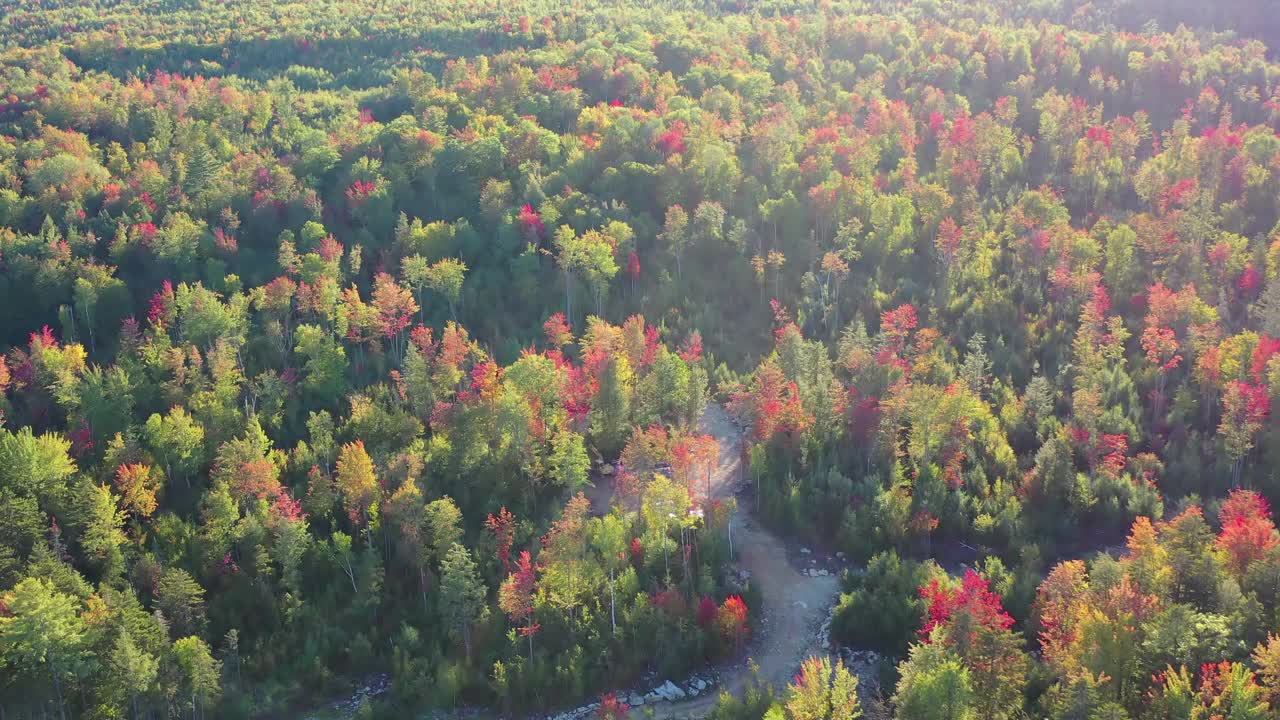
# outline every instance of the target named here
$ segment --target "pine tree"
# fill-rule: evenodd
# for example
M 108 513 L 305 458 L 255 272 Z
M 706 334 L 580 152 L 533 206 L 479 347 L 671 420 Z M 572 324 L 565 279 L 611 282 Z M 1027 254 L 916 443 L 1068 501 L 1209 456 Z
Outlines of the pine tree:
M 467 549 L 455 541 L 450 547 L 441 564 L 440 606 L 443 617 L 451 635 L 461 635 L 468 658 L 472 649 L 471 630 L 473 623 L 482 618 L 486 610 L 485 600 L 487 593 L 485 586 L 478 573 L 475 563 Z
M 192 151 L 188 159 L 186 170 L 186 175 L 183 185 L 183 190 L 187 195 L 194 196 L 206 188 L 216 175 L 218 170 L 218 161 L 205 145 L 197 145 Z

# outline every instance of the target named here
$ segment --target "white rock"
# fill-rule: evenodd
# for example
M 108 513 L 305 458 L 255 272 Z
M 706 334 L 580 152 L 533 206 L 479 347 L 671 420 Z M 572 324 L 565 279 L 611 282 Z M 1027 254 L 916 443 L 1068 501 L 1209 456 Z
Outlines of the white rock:
M 627 704 L 634 707 L 644 705 L 645 699 L 641 695 L 633 693 L 629 696 L 627 700 Z
M 601 475 L 606 476 L 612 476 L 615 472 L 615 467 L 611 464 L 605 463 L 607 464 L 602 465 L 599 471 Z
M 692 683 L 693 687 L 695 687 L 698 691 L 702 691 L 706 689 L 707 685 L 704 681 L 699 678 L 695 678 Z
M 806 547 L 800 549 L 800 553 L 806 555 L 811 554 L 812 551 L 808 548 Z
M 824 569 L 820 569 L 819 571 L 818 569 L 818 575 L 822 577 L 826 577 L 830 575 L 829 574 L 828 570 Z
M 653 691 L 658 694 L 665 700 L 672 701 L 683 699 L 686 695 L 685 691 L 668 679 L 660 686 Z
M 836 558 L 842 560 L 846 559 L 846 554 L 842 551 L 840 551 L 836 553 Z

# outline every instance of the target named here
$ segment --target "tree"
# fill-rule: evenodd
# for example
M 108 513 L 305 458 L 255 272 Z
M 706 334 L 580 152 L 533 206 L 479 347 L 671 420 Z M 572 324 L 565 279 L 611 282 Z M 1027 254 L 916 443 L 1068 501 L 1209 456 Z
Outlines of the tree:
M 471 626 L 483 616 L 486 610 L 485 599 L 487 592 L 469 552 L 460 544 L 455 542 L 450 547 L 441 564 L 440 607 L 451 634 L 461 635 L 469 658 L 472 650 Z
M 829 658 L 814 656 L 805 660 L 794 682 L 789 686 L 785 705 L 788 720 L 855 720 L 861 716 L 862 712 L 857 692 L 858 678 L 845 667 L 840 659 L 833 666 Z
M 688 513 L 690 502 L 688 490 L 684 487 L 673 482 L 663 474 L 657 474 L 648 484 L 644 492 L 641 507 L 641 514 L 645 521 L 646 531 L 644 543 L 647 551 L 658 546 L 663 550 L 665 570 L 669 573 L 669 553 L 675 544 L 668 535 L 672 527 L 684 528 L 688 522 Z
M 926 602 L 926 621 L 920 633 L 929 642 L 939 641 L 961 660 L 969 671 L 975 697 L 976 709 L 981 717 L 1006 718 L 1017 715 L 1021 707 L 1022 691 L 1027 679 L 1028 661 L 1018 637 L 1012 630 L 1013 620 L 1004 609 L 999 595 L 990 590 L 990 582 L 970 568 L 966 573 L 959 588 L 949 587 L 936 579 L 920 589 L 921 596 Z
M 65 720 L 67 705 L 63 689 L 65 680 L 74 673 L 87 650 L 85 623 L 77 613 L 77 604 L 74 598 L 57 590 L 51 582 L 36 578 L 27 578 L 18 583 L 13 589 L 0 598 L 0 605 L 7 610 L 0 615 L 0 655 L 8 665 L 35 677 L 42 674 L 49 678 L 54 690 L 60 717 Z
M 1223 404 L 1222 420 L 1218 432 L 1222 436 L 1227 455 L 1233 461 L 1232 488 L 1238 488 L 1245 459 L 1252 448 L 1255 437 L 1269 413 L 1269 397 L 1264 387 L 1239 381 L 1228 382 L 1222 398 Z
M 353 525 L 366 528 L 377 516 L 377 499 L 379 488 L 372 460 L 365 448 L 363 441 L 358 441 L 342 445 L 337 462 L 337 486 L 343 497 L 344 506 Z
M 76 465 L 69 453 L 72 444 L 60 436 L 52 434 L 34 435 L 30 427 L 22 427 L 16 434 L 0 429 L 0 487 L 7 487 L 22 495 L 33 497 L 44 497 L 58 492 L 58 485 L 76 472 Z
M 551 478 L 556 484 L 572 493 L 576 493 L 589 483 L 590 462 L 582 436 L 569 430 L 560 429 L 552 439 L 552 449 L 549 461 Z
M 901 720 L 973 720 L 976 716 L 973 690 L 968 669 L 939 643 L 922 643 L 911 646 L 909 657 L 899 667 L 899 679 L 893 698 L 897 718 Z
M 121 504 L 124 510 L 134 515 L 135 519 L 144 519 L 150 517 L 157 507 L 156 493 L 159 486 L 149 466 L 141 463 L 120 464 L 114 478 L 114 483 L 121 496 Z
M 610 613 L 611 633 L 616 636 L 617 630 L 616 605 L 616 574 L 624 568 L 627 561 L 627 526 L 623 519 L 615 513 L 592 520 L 591 543 L 598 554 L 602 563 L 609 573 L 610 599 Z
M 485 526 L 494 536 L 497 557 L 502 566 L 504 572 L 510 572 L 510 552 L 513 544 L 516 520 L 504 505 L 497 515 L 489 514 L 486 519 Z
M 1269 634 L 1265 642 L 1258 645 L 1253 651 L 1252 658 L 1254 664 L 1258 669 L 1258 674 L 1264 693 L 1264 699 L 1270 704 L 1273 709 L 1280 708 L 1280 636 L 1273 634 Z
M 177 636 L 202 634 L 206 624 L 205 590 L 189 573 L 180 568 L 170 568 L 163 573 L 156 587 L 156 604 L 169 624 L 172 633 Z
M 1271 518 L 1268 504 L 1264 498 L 1256 492 L 1243 490 L 1234 490 L 1223 504 L 1220 513 L 1222 529 L 1217 541 L 1218 546 L 1226 553 L 1229 567 L 1237 577 L 1242 577 L 1250 564 L 1260 559 L 1280 542 L 1280 537 Z
M 445 258 L 431 265 L 426 271 L 424 279 L 427 286 L 445 298 L 450 310 L 450 317 L 457 320 L 456 305 L 461 295 L 463 285 L 468 268 L 466 264 L 459 260 L 451 258 Z
M 731 594 L 721 605 L 716 614 L 716 624 L 723 642 L 732 647 L 735 655 L 739 654 L 749 635 L 748 608 L 740 596 Z
M 351 585 L 353 594 L 358 592 L 356 580 L 355 553 L 354 555 L 351 536 L 339 531 L 334 533 L 330 539 L 330 548 L 332 556 L 348 578 Z
M 190 700 L 191 716 L 192 720 L 203 720 L 209 703 L 216 700 L 221 693 L 220 676 L 222 663 L 213 658 L 209 646 L 198 637 L 188 636 L 174 642 L 173 651 L 175 660 L 182 673 L 183 688 Z
M 195 472 L 203 461 L 202 453 L 205 434 L 203 426 L 187 413 L 183 406 L 174 406 L 167 415 L 153 414 L 147 420 L 144 431 L 147 442 L 164 466 L 167 477 L 174 477 L 175 472 L 182 477 L 189 488 L 191 474 Z
M 514 570 L 504 581 L 499 590 L 498 601 L 500 609 L 514 622 L 525 622 L 519 633 L 528 639 L 529 644 L 530 662 L 533 657 L 533 638 L 540 626 L 533 621 L 534 597 L 537 587 L 536 573 L 537 568 L 533 563 L 529 551 L 522 551 Z
M 431 557 L 437 563 L 443 563 L 452 546 L 461 542 L 463 537 L 461 512 L 451 497 L 446 497 L 427 503 L 424 509 L 424 518 Z
M 124 521 L 123 512 L 118 509 L 116 498 L 106 485 L 91 485 L 84 498 L 85 527 L 81 542 L 86 554 L 97 563 L 101 565 L 107 575 L 111 575 L 123 569 L 123 558 L 120 547 L 127 541 L 121 528 Z
M 679 205 L 671 205 L 666 211 L 663 229 L 659 235 L 660 239 L 675 260 L 678 280 L 682 279 L 682 260 L 685 250 L 689 243 L 688 220 L 688 213 Z
M 592 404 L 591 429 L 601 453 L 608 457 L 615 455 L 623 446 L 629 427 L 627 422 L 630 416 L 631 390 L 629 381 L 631 369 L 626 359 L 620 355 L 606 356 L 603 369 L 599 373 L 599 387 Z
M 159 662 L 155 656 L 139 648 L 126 628 L 117 637 L 107 662 L 118 682 L 123 683 L 119 688 L 121 692 L 126 693 L 134 719 L 139 717 L 139 697 L 149 692 L 158 675 Z

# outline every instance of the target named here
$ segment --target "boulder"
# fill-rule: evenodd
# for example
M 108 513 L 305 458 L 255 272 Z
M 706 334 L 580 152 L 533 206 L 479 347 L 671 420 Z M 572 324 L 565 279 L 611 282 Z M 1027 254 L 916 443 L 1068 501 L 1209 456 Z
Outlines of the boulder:
M 812 550 L 806 547 L 802 547 L 800 550 L 801 555 L 802 554 L 807 555 L 811 554 Z
M 825 569 L 821 569 L 817 571 L 817 574 L 822 577 L 826 577 L 829 576 L 829 571 Z
M 615 466 L 609 463 L 606 463 L 601 466 L 599 470 L 600 474 L 607 477 L 614 475 L 615 471 Z
M 669 701 L 674 701 L 682 699 L 686 696 L 685 691 L 671 681 L 667 680 L 653 691 L 663 699 Z
M 627 699 L 627 704 L 633 707 L 641 706 L 645 704 L 645 698 L 637 693 L 631 693 Z

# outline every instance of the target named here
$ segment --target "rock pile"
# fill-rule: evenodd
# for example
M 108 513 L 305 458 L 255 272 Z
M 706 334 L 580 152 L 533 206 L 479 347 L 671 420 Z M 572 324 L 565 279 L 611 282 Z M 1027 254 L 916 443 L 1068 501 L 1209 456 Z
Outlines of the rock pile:
M 619 693 L 619 698 L 633 708 L 664 702 L 675 702 L 707 693 L 715 687 L 718 681 L 714 675 L 705 674 L 692 676 L 679 685 L 670 680 L 662 682 L 647 692 L 634 691 L 626 693 Z M 552 716 L 547 720 L 582 720 L 593 714 L 599 707 L 599 703 L 592 703 L 581 707 Z

